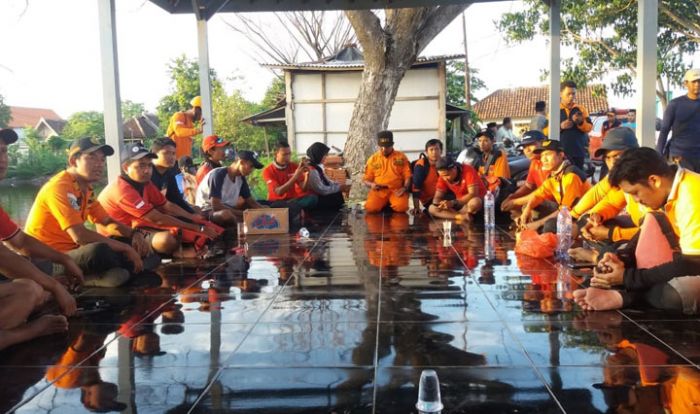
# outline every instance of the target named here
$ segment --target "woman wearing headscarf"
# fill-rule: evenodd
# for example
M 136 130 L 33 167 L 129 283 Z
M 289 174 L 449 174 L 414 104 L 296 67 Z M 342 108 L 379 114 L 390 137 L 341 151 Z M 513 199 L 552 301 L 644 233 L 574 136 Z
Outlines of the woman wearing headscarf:
M 319 200 L 316 209 L 319 210 L 338 210 L 343 207 L 344 203 L 343 192 L 349 190 L 350 184 L 341 185 L 329 179 L 325 174 L 322 167 L 323 162 L 331 148 L 320 142 L 316 142 L 308 148 L 306 153 L 309 160 L 309 177 L 306 188 L 319 196 Z

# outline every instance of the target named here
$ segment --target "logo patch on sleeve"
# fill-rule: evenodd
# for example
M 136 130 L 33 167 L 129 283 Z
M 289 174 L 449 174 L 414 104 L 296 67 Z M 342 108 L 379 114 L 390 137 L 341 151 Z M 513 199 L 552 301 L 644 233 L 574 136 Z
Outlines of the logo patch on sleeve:
M 136 206 L 137 209 L 139 209 L 145 206 L 145 203 L 142 199 Z

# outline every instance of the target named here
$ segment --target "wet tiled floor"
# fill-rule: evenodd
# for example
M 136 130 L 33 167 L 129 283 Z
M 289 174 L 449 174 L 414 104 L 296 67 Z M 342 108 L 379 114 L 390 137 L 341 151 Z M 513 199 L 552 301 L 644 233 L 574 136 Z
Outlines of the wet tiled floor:
M 498 228 L 494 250 L 485 257 L 484 234 L 478 227 L 453 225 L 452 243 L 445 244 L 440 222 L 402 215 L 374 216 L 341 214 L 325 223 L 310 225 L 311 239 L 300 239 L 294 236 L 248 237 L 246 250 L 209 264 L 173 263 L 139 279 L 136 285 L 114 290 L 94 289 L 83 292 L 79 302 L 87 307 L 99 300 L 103 310 L 72 320 L 69 335 L 42 338 L 4 351 L 0 358 L 0 411 L 68 413 L 119 411 L 130 413 L 415 413 L 418 380 L 423 369 L 434 369 L 439 375 L 445 413 L 699 413 L 700 405 L 700 319 L 653 311 L 583 313 L 570 302 L 571 292 L 585 277 L 547 261 L 515 256 L 511 234 Z

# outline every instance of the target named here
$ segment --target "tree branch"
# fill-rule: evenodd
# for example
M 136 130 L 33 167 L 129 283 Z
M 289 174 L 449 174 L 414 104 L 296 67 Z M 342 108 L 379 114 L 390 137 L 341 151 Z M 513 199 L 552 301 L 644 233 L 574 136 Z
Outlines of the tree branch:
M 673 11 L 666 5 L 662 2 L 659 2 L 659 7 L 660 11 L 685 29 L 687 29 L 682 31 L 690 38 L 694 41 L 700 42 L 700 25 L 685 18 L 680 16 Z
M 440 6 L 429 15 L 416 37 L 416 55 L 420 54 L 427 46 L 450 22 L 471 5 L 471 3 L 466 3 L 468 4 L 456 5 Z
M 358 40 L 362 46 L 365 55 L 372 55 L 378 57 L 384 54 L 385 44 L 385 33 L 382 28 L 380 20 L 375 13 L 369 10 L 346 10 L 345 14 L 354 29 Z

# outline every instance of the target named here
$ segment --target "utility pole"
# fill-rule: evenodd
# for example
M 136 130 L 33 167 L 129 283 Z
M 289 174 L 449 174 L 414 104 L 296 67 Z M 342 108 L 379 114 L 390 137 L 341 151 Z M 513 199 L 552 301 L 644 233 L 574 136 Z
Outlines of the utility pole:
M 466 16 L 466 12 L 463 12 L 462 15 L 463 35 L 464 53 L 464 70 L 465 86 L 464 84 L 465 92 L 465 105 L 466 109 L 471 110 L 471 102 L 470 95 L 471 97 L 470 84 L 470 75 L 468 55 L 467 35 Z

